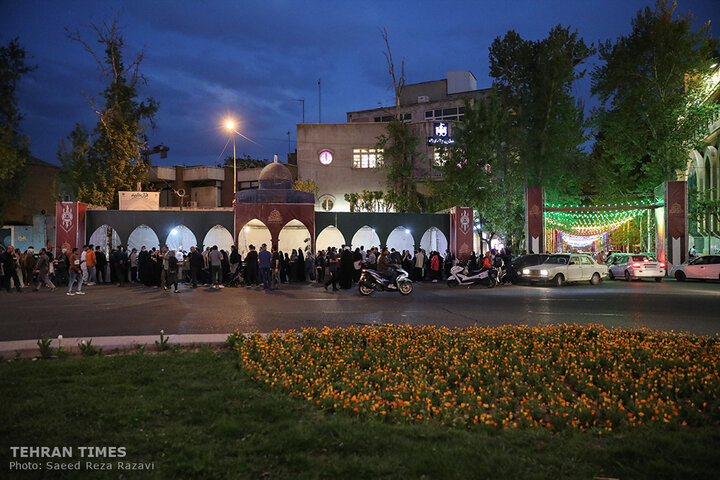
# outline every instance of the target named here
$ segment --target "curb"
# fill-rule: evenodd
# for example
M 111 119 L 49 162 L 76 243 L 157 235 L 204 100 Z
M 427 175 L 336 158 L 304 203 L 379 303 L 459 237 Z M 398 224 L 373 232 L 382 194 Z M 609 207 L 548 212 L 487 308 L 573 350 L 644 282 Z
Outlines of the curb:
M 87 341 L 92 340 L 92 346 L 107 352 L 135 350 L 138 346 L 154 347 L 156 341 L 160 339 L 159 335 L 139 335 L 137 336 L 77 337 L 53 338 L 50 345 L 54 348 L 62 347 L 71 354 L 80 354 L 79 344 L 82 340 Z M 201 344 L 213 346 L 221 346 L 225 344 L 230 333 L 225 334 L 168 334 L 164 336 L 168 339 L 168 345 L 186 345 Z M 39 356 L 38 340 L 20 340 L 16 341 L 6 341 L 0 342 L 0 355 L 6 359 L 18 357 L 23 358 L 33 358 Z

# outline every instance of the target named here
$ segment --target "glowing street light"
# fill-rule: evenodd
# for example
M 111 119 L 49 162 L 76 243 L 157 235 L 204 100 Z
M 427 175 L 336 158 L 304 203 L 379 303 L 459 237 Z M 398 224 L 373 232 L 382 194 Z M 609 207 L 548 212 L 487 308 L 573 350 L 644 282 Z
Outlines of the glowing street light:
M 233 191 L 234 195 L 233 198 L 233 202 L 235 202 L 236 195 L 237 191 L 237 180 L 236 157 L 236 153 L 235 130 L 235 124 L 233 120 L 228 120 L 225 124 L 226 127 L 231 133 L 233 141 Z

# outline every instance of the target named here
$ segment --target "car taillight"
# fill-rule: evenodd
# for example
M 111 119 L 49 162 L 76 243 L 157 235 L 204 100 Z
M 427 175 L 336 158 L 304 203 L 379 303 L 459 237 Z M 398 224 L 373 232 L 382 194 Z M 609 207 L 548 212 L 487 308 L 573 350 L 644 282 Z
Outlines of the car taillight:
M 647 262 L 650 260 L 646 259 L 643 259 L 643 262 Z
M 361 272 L 364 273 L 366 272 L 366 269 L 362 269 Z
M 660 268 L 665 268 L 666 266 L 666 264 L 661 262 L 660 265 L 659 263 Z
M 632 264 L 632 267 L 635 268 L 640 268 L 640 263 L 636 262 Z

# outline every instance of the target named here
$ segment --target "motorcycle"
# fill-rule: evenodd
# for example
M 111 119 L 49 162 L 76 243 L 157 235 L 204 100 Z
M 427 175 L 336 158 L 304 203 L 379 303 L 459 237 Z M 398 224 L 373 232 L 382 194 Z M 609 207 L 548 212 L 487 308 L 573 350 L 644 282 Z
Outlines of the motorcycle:
M 370 295 L 375 291 L 398 291 L 403 295 L 409 295 L 413 290 L 413 282 L 408 278 L 408 274 L 403 268 L 396 268 L 397 276 L 395 282 L 391 284 L 390 280 L 384 277 L 374 270 L 368 269 L 363 269 L 362 274 L 358 282 L 359 291 L 364 296 Z
M 485 268 L 478 271 L 468 271 L 467 267 L 462 265 L 454 265 L 450 271 L 450 276 L 447 281 L 448 287 L 455 287 L 459 285 L 467 286 L 480 284 L 485 285 L 489 288 L 492 288 L 496 286 L 498 282 L 498 270 L 495 268 Z

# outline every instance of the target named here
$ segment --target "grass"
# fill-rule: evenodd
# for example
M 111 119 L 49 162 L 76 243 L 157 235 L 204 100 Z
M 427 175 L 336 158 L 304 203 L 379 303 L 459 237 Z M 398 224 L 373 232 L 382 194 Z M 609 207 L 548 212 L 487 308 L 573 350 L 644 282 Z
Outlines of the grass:
M 129 478 L 335 478 L 425 478 L 429 479 L 508 478 L 532 479 L 613 477 L 618 478 L 715 478 L 720 470 L 720 430 L 713 426 L 681 427 L 674 425 L 649 425 L 601 435 L 570 429 L 555 433 L 547 429 L 486 430 L 448 427 L 432 421 L 414 424 L 396 424 L 340 412 L 330 413 L 254 381 L 239 365 L 236 353 L 203 351 L 194 353 L 173 351 L 155 355 L 133 355 L 42 361 L 13 361 L 0 365 L 0 444 L 0 477 L 7 478 L 11 446 L 125 446 L 128 462 L 155 462 L 154 471 L 133 473 Z M 13 472 L 13 478 L 119 478 L 121 471 L 104 472 Z

